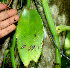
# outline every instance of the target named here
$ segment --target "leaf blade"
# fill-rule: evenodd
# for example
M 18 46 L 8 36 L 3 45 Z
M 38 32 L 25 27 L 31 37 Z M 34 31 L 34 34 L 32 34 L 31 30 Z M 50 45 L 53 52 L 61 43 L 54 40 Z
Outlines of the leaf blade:
M 42 49 L 41 48 L 42 43 L 44 34 L 42 28 L 43 30 L 43 26 L 42 21 L 39 15 L 35 10 L 31 9 L 30 10 L 26 9 L 22 12 L 22 13 L 18 22 L 17 29 L 17 45 L 20 57 L 25 66 L 26 66 L 30 63 L 29 62 L 33 60 L 33 61 L 37 62 L 39 57 L 40 57 Z

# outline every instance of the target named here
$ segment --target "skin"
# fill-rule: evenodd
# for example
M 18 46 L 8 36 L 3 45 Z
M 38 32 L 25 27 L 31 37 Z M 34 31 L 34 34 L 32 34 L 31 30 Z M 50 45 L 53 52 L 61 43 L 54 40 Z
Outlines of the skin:
M 15 31 L 16 26 L 13 24 L 15 23 L 19 20 L 19 16 L 17 14 L 17 10 L 13 9 L 2 11 L 3 10 L 7 8 L 5 4 L 0 3 L 0 38 L 1 38 L 7 35 L 13 31 L 14 29 Z

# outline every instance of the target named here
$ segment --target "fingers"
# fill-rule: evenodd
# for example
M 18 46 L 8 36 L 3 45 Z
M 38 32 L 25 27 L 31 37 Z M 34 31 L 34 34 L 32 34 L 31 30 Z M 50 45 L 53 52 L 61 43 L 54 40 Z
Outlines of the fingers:
M 4 9 L 6 9 L 6 5 L 1 3 L 0 4 L 0 11 Z
M 0 30 L 4 29 L 5 28 L 18 21 L 19 20 L 19 16 L 17 15 L 14 16 L 4 21 L 0 22 Z
M 7 35 L 14 30 L 15 30 L 16 26 L 13 24 L 11 25 L 6 28 L 2 30 L 0 30 L 0 38 L 1 38 Z
M 1 38 L 7 35 L 14 30 L 15 30 L 16 26 L 13 24 L 19 20 L 19 16 L 17 15 L 15 14 L 17 14 L 17 10 L 13 9 L 9 9 L 11 10 L 6 10 L 1 12 L 0 15 L 0 38 Z M 1 3 L 0 4 L 0 11 L 4 9 L 6 9 L 6 5 Z
M 13 9 L 9 9 L 11 10 L 7 10 L 5 11 L 0 13 L 0 21 L 4 20 L 12 16 L 17 14 L 17 10 Z

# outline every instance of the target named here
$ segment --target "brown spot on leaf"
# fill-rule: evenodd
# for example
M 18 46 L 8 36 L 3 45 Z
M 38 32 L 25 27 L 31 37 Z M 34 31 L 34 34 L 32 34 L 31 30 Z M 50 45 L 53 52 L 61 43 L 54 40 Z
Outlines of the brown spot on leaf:
M 26 45 L 24 45 L 20 48 L 22 49 L 26 47 Z
M 28 51 L 32 48 L 32 44 L 28 49 Z
M 36 37 L 36 34 L 34 34 L 34 37 Z
M 41 49 L 42 49 L 43 43 L 42 41 L 41 45 Z
M 36 47 L 34 46 L 36 45 L 32 46 L 31 50 L 32 50 Z

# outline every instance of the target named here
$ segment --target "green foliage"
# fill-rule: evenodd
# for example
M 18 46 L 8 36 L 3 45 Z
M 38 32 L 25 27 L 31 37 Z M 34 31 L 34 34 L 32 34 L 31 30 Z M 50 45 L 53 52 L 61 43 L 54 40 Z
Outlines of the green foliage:
M 58 27 L 57 25 L 56 30 L 58 34 L 63 31 L 70 30 L 70 26 L 62 25 L 59 26 Z
M 24 10 L 20 16 L 20 19 L 19 19 L 16 32 L 18 32 L 16 34 L 17 42 L 17 46 L 19 54 L 20 57 L 22 61 L 25 66 L 28 66 L 29 62 L 33 60 L 33 61 L 37 62 L 41 54 L 42 48 L 42 43 L 44 34 L 43 30 L 43 26 L 42 21 L 38 13 L 36 13 L 38 12 L 33 9 L 24 9 Z
M 67 35 L 66 36 L 64 49 L 65 49 L 65 53 L 69 58 L 70 56 L 70 31 L 67 31 Z
M 70 30 L 68 31 L 67 32 L 67 33 L 65 41 L 64 50 L 64 54 L 68 57 L 70 58 Z M 70 61 L 63 57 L 62 58 L 62 68 L 70 68 Z

